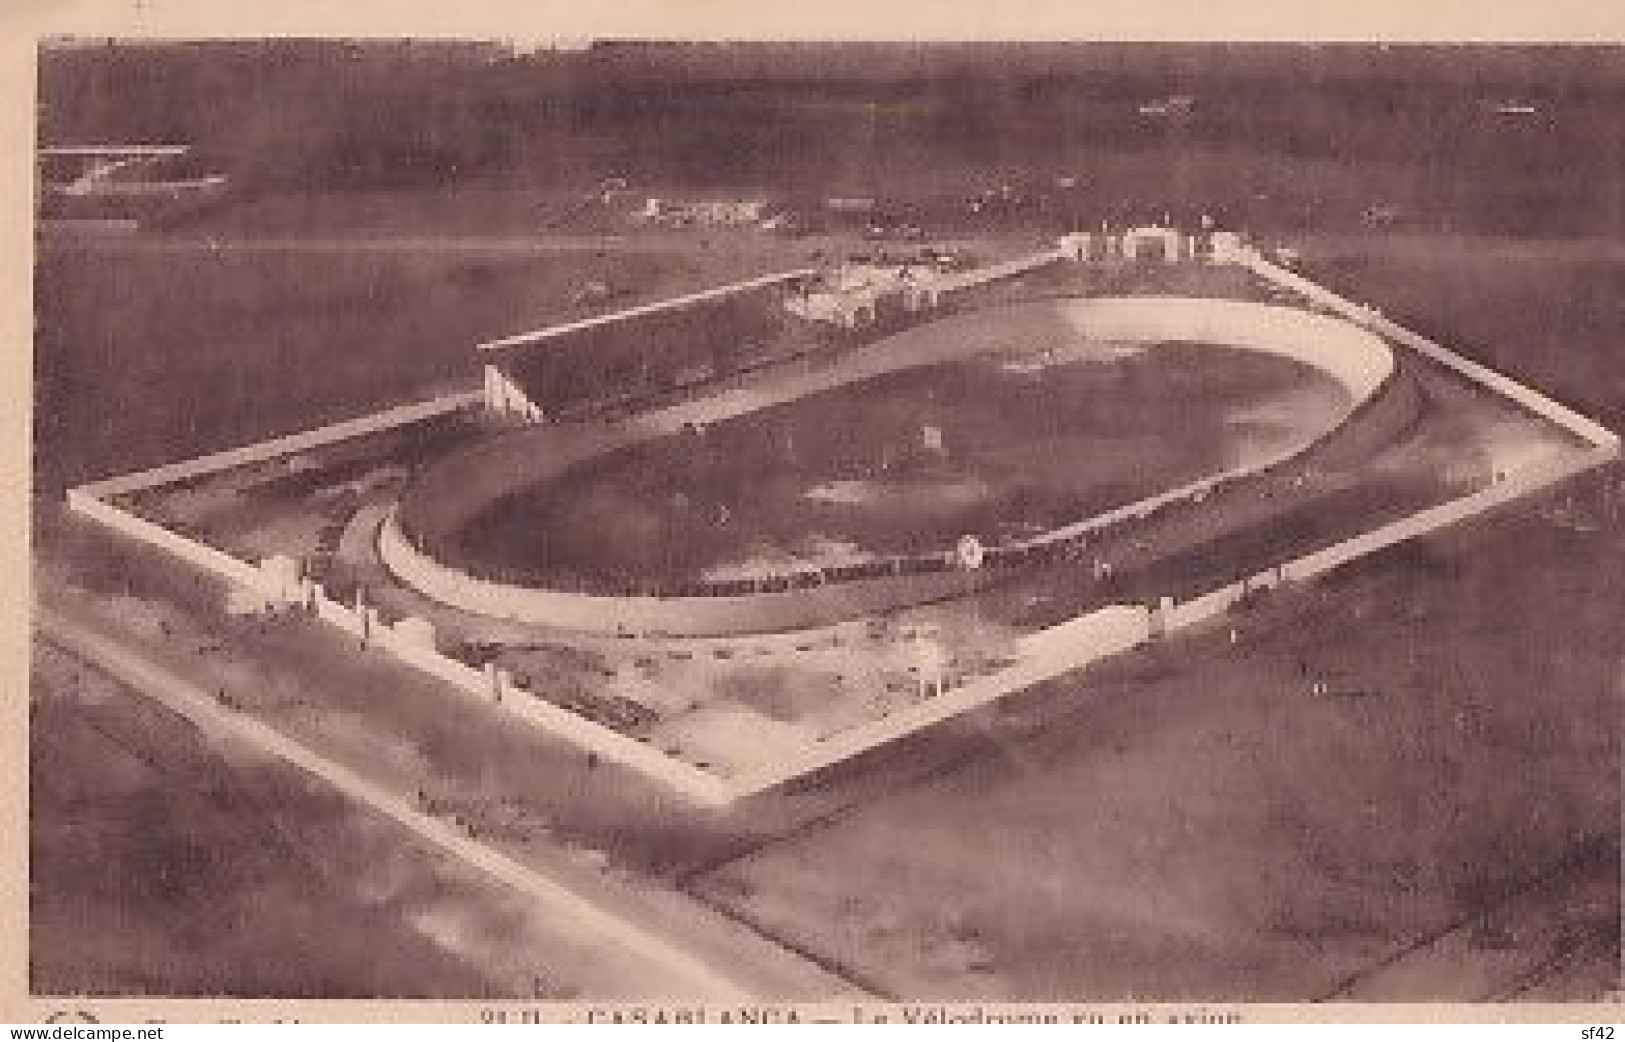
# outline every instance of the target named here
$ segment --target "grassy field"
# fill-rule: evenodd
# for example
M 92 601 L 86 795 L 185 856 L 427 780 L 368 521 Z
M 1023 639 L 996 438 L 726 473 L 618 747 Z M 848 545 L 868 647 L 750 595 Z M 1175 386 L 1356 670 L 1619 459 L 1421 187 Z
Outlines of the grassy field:
M 568 471 L 557 481 L 501 501 L 458 540 L 489 567 L 529 573 L 554 584 L 641 576 L 682 582 L 754 567 L 791 567 L 798 561 L 845 563 L 873 555 L 943 550 L 968 531 L 996 543 L 1052 529 L 1309 440 L 1337 417 L 1341 391 L 1309 368 L 1237 350 L 1163 344 L 1132 354 L 1022 369 L 1004 357 L 986 357 L 899 372 L 713 425 L 702 433 L 626 448 Z M 941 444 L 926 445 L 926 428 L 937 430 Z

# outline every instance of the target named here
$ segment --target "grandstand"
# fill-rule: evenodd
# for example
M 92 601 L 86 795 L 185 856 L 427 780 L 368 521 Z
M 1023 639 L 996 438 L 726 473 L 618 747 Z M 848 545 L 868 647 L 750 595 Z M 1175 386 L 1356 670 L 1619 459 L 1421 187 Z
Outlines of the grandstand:
M 795 317 L 783 304 L 805 273 L 792 272 L 507 338 L 479 345 L 486 364 L 487 406 L 495 411 L 534 420 L 565 419 L 648 403 L 674 391 L 746 371 L 814 349 L 823 342 L 814 324 Z

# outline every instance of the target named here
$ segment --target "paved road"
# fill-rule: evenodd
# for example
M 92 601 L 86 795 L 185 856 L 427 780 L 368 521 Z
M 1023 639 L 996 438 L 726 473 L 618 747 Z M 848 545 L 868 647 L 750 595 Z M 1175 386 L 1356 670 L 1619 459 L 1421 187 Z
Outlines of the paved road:
M 573 937 L 598 937 L 616 947 L 639 968 L 636 991 L 675 998 L 727 1002 L 749 1001 L 755 997 L 741 984 L 669 942 L 494 850 L 471 839 L 439 819 L 430 817 L 354 772 L 315 753 L 251 717 L 221 706 L 208 692 L 114 640 L 52 610 L 36 606 L 35 619 L 39 634 L 63 649 L 99 667 L 126 684 L 190 720 L 209 733 L 221 735 L 289 763 L 331 785 L 352 800 L 395 821 L 421 839 L 543 904 L 559 925 L 568 927 Z

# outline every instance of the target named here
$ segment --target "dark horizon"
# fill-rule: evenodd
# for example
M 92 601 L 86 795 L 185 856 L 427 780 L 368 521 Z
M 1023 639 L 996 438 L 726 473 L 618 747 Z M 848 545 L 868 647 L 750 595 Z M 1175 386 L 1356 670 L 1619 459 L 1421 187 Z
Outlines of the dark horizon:
M 581 187 L 621 175 L 644 187 L 751 188 L 789 196 L 859 192 L 902 200 L 959 195 L 985 180 L 1081 174 L 1105 201 L 1249 211 L 1253 226 L 1267 226 L 1272 214 L 1332 209 L 1353 189 L 1373 195 L 1354 209 L 1388 201 L 1458 226 L 1527 234 L 1613 234 L 1624 228 L 1619 173 L 1625 161 L 1625 47 L 1584 45 L 666 43 L 601 41 L 583 49 L 523 52 L 489 41 L 272 40 L 56 42 L 41 49 L 39 140 L 44 144 L 173 140 L 193 145 L 198 162 L 229 174 L 238 192 Z M 1168 99 L 1187 99 L 1160 113 L 1141 111 Z M 1148 184 L 1146 163 L 1168 177 Z

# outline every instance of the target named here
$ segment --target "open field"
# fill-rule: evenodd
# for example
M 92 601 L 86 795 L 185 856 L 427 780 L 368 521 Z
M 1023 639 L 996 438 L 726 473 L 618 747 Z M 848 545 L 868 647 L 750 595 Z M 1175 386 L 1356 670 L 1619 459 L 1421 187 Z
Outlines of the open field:
M 1199 1000 L 1217 994 L 1270 1001 L 1321 998 L 1471 1000 L 1548 994 L 1596 998 L 1617 983 L 1619 941 L 1618 714 L 1625 687 L 1616 616 L 1605 592 L 1618 580 L 1625 525 L 1582 534 L 1541 515 L 1562 500 L 1554 495 L 1521 520 L 1490 520 L 1373 558 L 1337 578 L 1231 618 L 1237 640 L 1219 631 L 1131 655 L 1010 699 L 982 719 L 982 741 L 920 782 L 694 877 L 697 891 L 893 995 L 1030 999 L 1076 996 Z M 1581 514 L 1596 517 L 1598 494 L 1592 481 Z M 1431 952 L 1437 932 L 1450 934 L 1450 956 Z M 1583 559 L 1586 569 L 1530 564 Z
M 1314 999 L 1415 936 L 1481 912 L 1509 888 L 1598 837 L 1594 877 L 1617 880 L 1617 714 L 1622 690 L 1616 621 L 1597 598 L 1618 575 L 1526 574 L 1518 557 L 1607 551 L 1622 535 L 1580 537 L 1534 522 L 1468 539 L 1429 540 L 1422 562 L 1375 561 L 1355 576 L 1238 623 L 1238 645 L 1217 634 L 1105 666 L 1005 704 L 979 752 L 938 776 L 701 877 L 698 888 L 768 930 L 830 958 L 899 995 L 1019 997 Z M 1567 926 L 1599 961 L 1618 951 L 1618 896 Z M 1422 988 L 1429 999 L 1484 998 L 1445 973 Z M 1513 645 L 1524 634 L 1560 655 L 1531 655 Z M 1535 611 L 1540 602 L 1576 605 L 1572 617 Z M 1313 680 L 1329 681 L 1331 695 L 1311 696 Z M 1479 947 L 1517 946 L 1517 941 L 1484 937 Z
M 564 998 L 579 995 L 661 998 L 677 995 L 742 999 L 756 994 L 760 986 L 688 953 L 688 949 L 638 925 L 622 912 L 494 850 L 461 815 L 420 790 L 414 796 L 401 796 L 243 714 L 228 690 L 200 686 L 174 654 L 110 637 L 95 612 L 63 614 L 54 607 L 43 609 L 39 625 L 49 641 L 131 685 L 141 697 L 185 717 L 217 745 L 273 759 L 328 787 L 357 811 L 353 849 L 364 852 L 370 836 L 395 832 L 403 855 L 416 846 L 434 853 L 429 862 L 446 877 L 433 890 L 431 907 L 411 913 L 411 924 L 441 945 L 501 968 L 494 985 L 506 993 L 529 991 L 532 998 Z M 458 907 L 464 882 L 472 887 L 471 908 Z M 827 982 L 801 994 L 833 995 Z M 370 864 L 393 867 L 393 863 L 376 858 Z
M 1028 187 L 1068 172 L 1079 206 L 1220 207 L 1253 225 L 1355 222 L 1372 202 L 1399 202 L 1407 219 L 1527 234 L 1541 228 L 1616 233 L 1621 60 L 1606 47 L 1316 46 L 1149 44 L 1032 45 L 760 44 L 742 48 L 648 43 L 514 53 L 490 45 L 408 48 L 351 41 L 287 40 L 273 43 L 156 45 L 109 60 L 100 48 L 45 48 L 41 69 L 43 141 L 186 139 L 245 196 L 240 224 L 315 231 L 344 221 L 385 225 L 537 219 L 530 200 L 505 207 L 481 195 L 578 197 L 613 174 L 656 196 L 691 191 L 754 193 L 767 186 L 810 200 L 883 191 L 890 202 L 925 209 L 935 203 L 962 220 L 966 196 L 1002 182 Z M 1038 222 L 1067 201 L 1052 196 L 1049 214 L 1014 206 L 987 219 Z M 1142 106 L 1174 91 L 1192 99 L 1178 111 L 1147 115 Z M 1530 118 L 1498 114 L 1489 102 L 1528 100 Z M 369 205 L 364 198 L 392 193 L 411 205 Z

